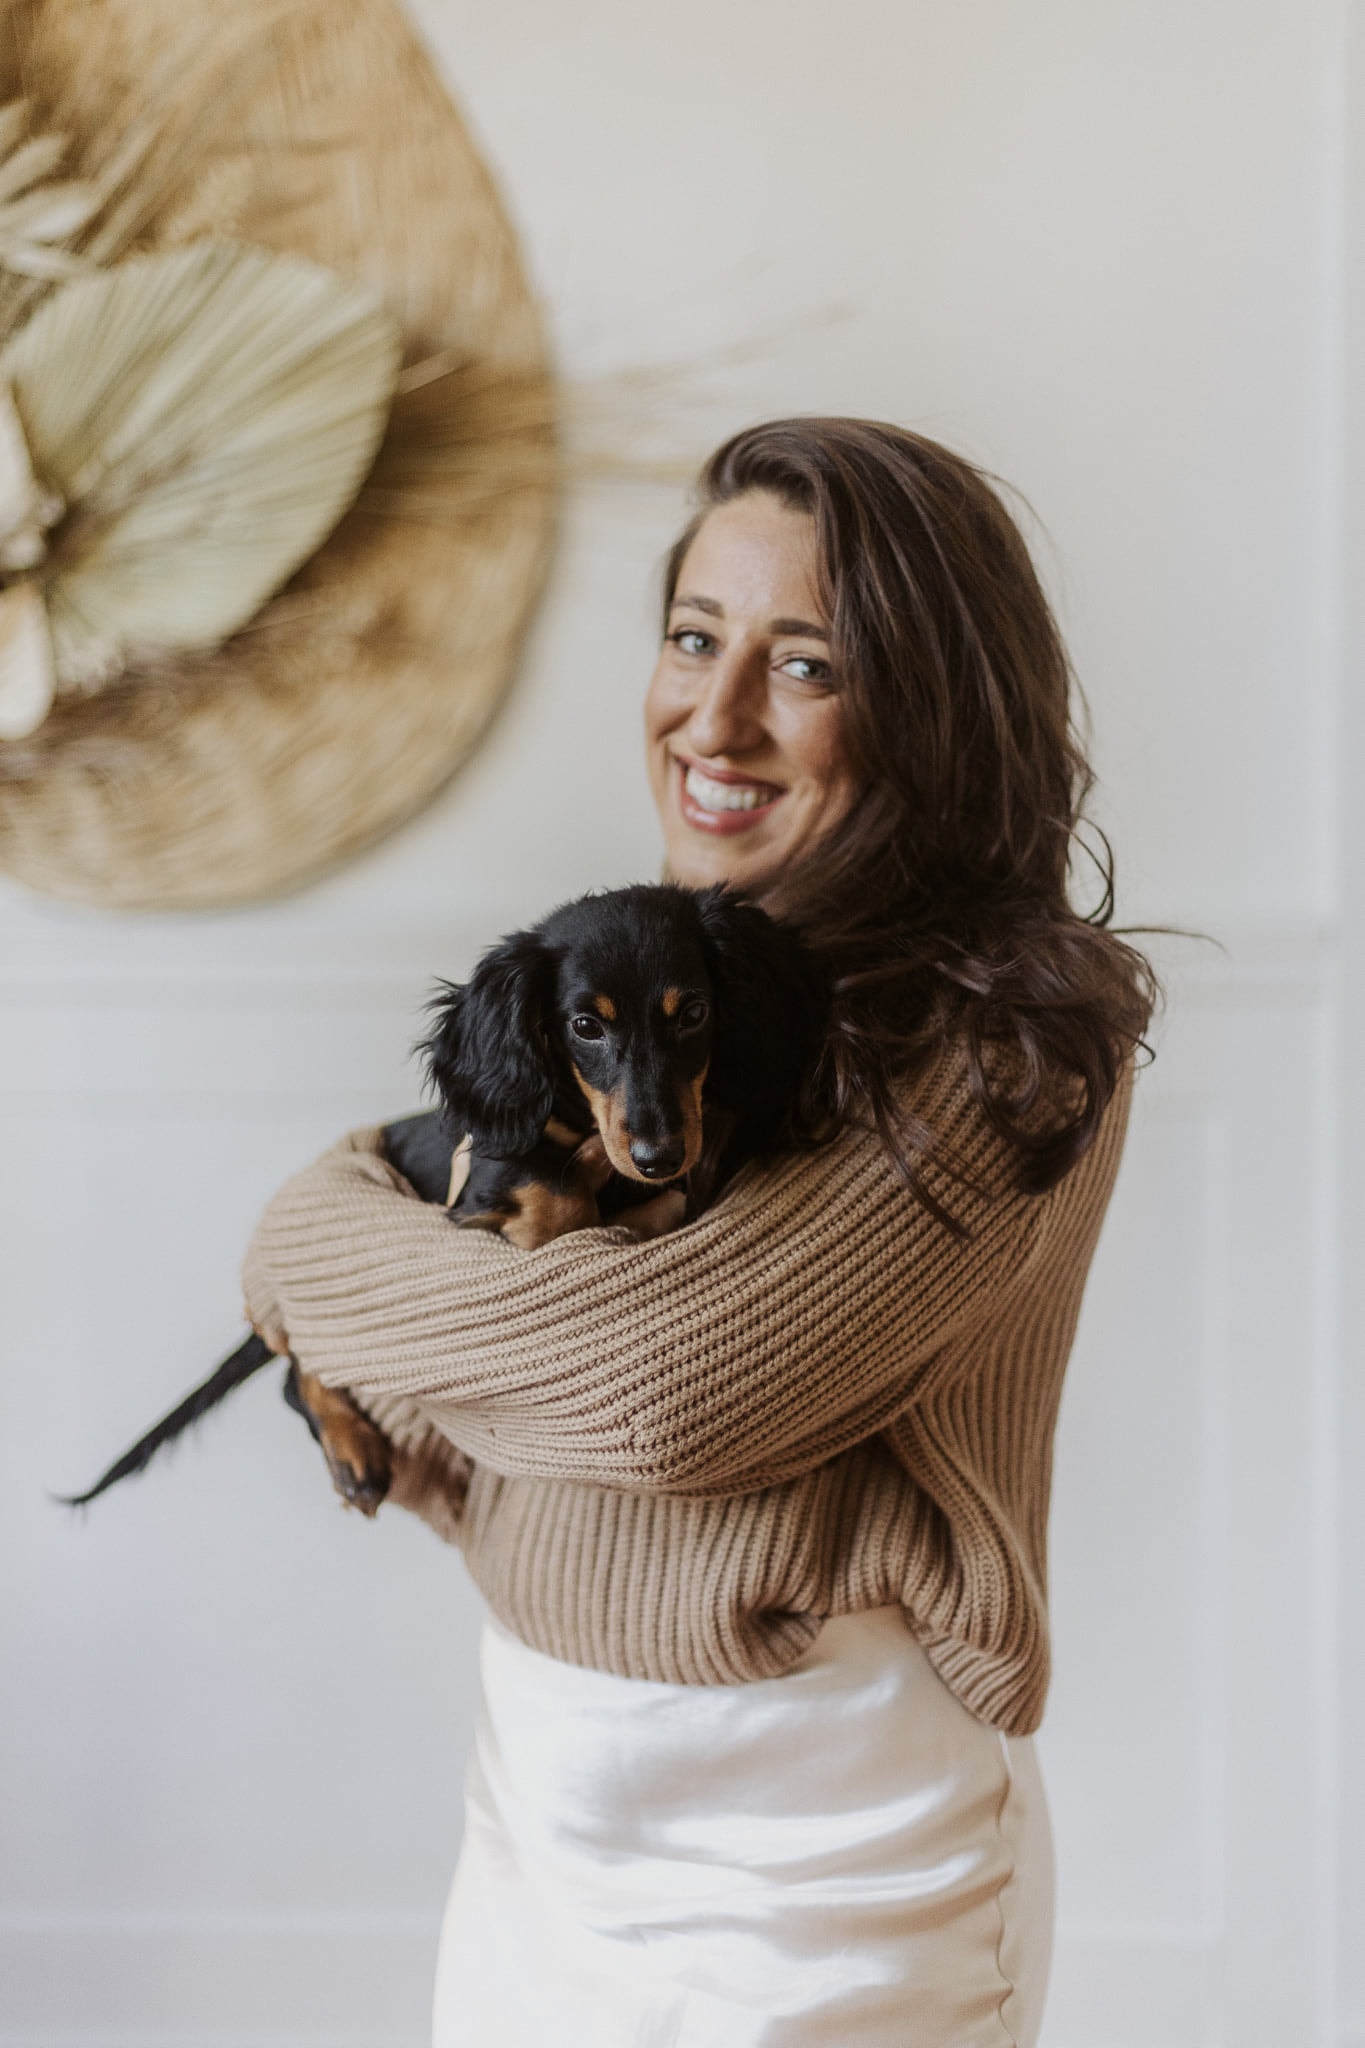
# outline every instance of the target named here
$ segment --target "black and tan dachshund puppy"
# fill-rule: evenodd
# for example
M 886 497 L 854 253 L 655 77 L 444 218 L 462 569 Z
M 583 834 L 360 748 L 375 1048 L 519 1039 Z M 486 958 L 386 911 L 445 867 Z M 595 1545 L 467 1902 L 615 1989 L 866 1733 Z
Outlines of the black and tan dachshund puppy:
M 581 898 L 485 953 L 468 984 L 443 985 L 433 1005 L 434 1027 L 421 1048 L 440 1107 L 385 1127 L 385 1154 L 424 1199 L 445 1202 L 455 1225 L 495 1230 L 523 1249 L 534 1249 L 569 1230 L 612 1219 L 648 1236 L 698 1212 L 742 1163 L 789 1149 L 816 1136 L 812 1080 L 828 1013 L 825 984 L 794 933 L 718 887 L 701 893 L 669 885 L 643 885 Z M 308 1420 L 343 1499 L 373 1514 L 390 1478 L 386 1441 L 351 1400 L 291 1363 L 285 1396 Z M 253 1336 L 74 1502 L 81 1505 L 133 1471 L 272 1357 L 262 1338 Z

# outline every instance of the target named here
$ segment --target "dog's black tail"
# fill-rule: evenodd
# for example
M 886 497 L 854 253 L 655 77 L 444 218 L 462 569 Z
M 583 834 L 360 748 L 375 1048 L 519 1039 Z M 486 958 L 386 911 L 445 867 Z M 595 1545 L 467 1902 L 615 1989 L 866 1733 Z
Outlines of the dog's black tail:
M 63 1505 L 84 1506 L 123 1478 L 142 1471 L 162 1445 L 172 1441 L 236 1387 L 277 1356 L 257 1334 L 253 1334 L 206 1379 L 106 1470 L 90 1489 L 75 1496 L 57 1496 Z

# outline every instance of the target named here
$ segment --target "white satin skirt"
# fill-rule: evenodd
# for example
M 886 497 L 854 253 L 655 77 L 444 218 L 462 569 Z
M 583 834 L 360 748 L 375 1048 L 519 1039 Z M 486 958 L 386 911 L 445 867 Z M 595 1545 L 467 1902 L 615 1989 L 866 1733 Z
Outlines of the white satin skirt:
M 623 1679 L 546 1658 L 490 1622 L 482 1645 L 483 1709 L 467 1787 L 465 1840 L 443 1925 L 435 1991 L 434 2048 L 1031 2048 L 1038 2035 L 1051 1947 L 1052 1857 L 1046 1806 L 1032 1742 L 1005 1737 L 973 1717 L 941 1682 L 896 1607 L 828 1621 L 802 1661 L 783 1677 L 736 1686 L 681 1686 Z

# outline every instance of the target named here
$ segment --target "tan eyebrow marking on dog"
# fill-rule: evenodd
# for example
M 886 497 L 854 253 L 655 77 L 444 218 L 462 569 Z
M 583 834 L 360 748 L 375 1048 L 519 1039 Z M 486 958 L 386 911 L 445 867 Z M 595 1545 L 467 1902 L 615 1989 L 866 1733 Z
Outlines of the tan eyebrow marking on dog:
M 683 1001 L 683 991 L 679 988 L 670 985 L 662 992 L 661 1005 L 664 1015 L 669 1018 L 673 1018 L 677 1013 Z
M 616 1006 L 610 997 L 604 994 L 595 994 L 592 999 L 594 1007 L 599 1015 L 606 1021 L 611 1022 L 616 1020 L 617 1013 Z
M 575 1148 L 582 1142 L 583 1134 L 573 1129 L 557 1117 L 551 1116 L 545 1124 L 543 1134 L 546 1139 L 555 1144 Z

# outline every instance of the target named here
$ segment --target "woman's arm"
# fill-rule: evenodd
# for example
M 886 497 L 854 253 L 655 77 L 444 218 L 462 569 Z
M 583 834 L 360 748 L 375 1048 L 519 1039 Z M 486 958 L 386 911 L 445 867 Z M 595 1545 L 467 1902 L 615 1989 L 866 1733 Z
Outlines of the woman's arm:
M 1014 1188 L 1011 1158 L 950 1070 L 915 1106 L 935 1123 L 965 1178 L 937 1184 L 972 1234 L 959 1241 L 901 1188 L 877 1139 L 850 1133 L 821 1151 L 745 1172 L 703 1218 L 669 1236 L 639 1244 L 608 1228 L 577 1232 L 527 1254 L 492 1235 L 453 1228 L 442 1209 L 417 1201 L 380 1153 L 378 1132 L 356 1133 L 287 1185 L 268 1207 L 249 1251 L 244 1283 L 253 1322 L 289 1343 L 307 1369 L 362 1396 L 416 1395 L 425 1414 L 471 1457 L 505 1473 L 682 1493 L 735 1492 L 778 1482 L 822 1462 L 881 1427 L 913 1397 L 946 1342 L 990 1310 L 1034 1252 L 1052 1197 L 1025 1197 Z

